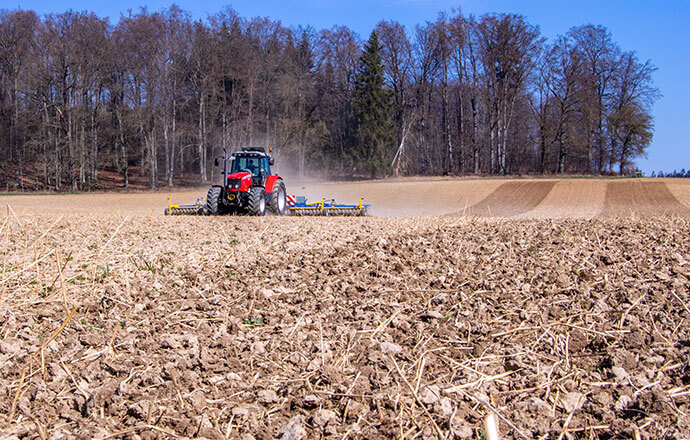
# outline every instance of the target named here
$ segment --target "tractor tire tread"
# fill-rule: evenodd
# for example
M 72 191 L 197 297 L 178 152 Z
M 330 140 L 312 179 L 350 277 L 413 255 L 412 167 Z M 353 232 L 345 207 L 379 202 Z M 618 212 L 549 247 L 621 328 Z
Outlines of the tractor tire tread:
M 287 209 L 286 206 L 286 191 L 285 186 L 282 180 L 278 180 L 275 184 L 270 203 L 270 209 L 271 213 L 278 216 L 285 215 Z M 283 207 L 282 212 L 279 208 L 279 199 L 281 196 L 283 199 Z
M 211 187 L 208 192 L 206 201 L 205 212 L 206 215 L 217 215 L 220 213 L 219 208 L 219 201 L 221 194 L 221 187 Z
M 265 215 L 266 208 L 265 199 L 265 189 L 262 187 L 252 187 L 250 190 L 249 196 L 247 204 L 247 209 L 250 215 L 259 216 Z M 264 200 L 263 208 L 263 212 L 261 208 L 262 204 L 261 203 L 262 197 Z

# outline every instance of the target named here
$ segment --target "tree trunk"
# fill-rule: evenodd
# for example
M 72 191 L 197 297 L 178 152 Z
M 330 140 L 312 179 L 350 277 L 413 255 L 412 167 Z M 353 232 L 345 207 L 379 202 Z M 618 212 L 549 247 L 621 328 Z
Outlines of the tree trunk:
M 12 119 L 10 133 L 10 156 L 12 159 L 12 150 L 14 150 L 15 166 L 15 187 L 21 187 L 22 183 L 21 174 L 21 162 L 19 158 L 19 138 L 18 134 L 19 116 L 18 91 L 18 72 L 13 72 L 14 75 L 12 95 L 11 102 L 12 100 Z
M 477 141 L 478 127 L 478 118 L 477 101 L 476 97 L 473 92 L 471 99 L 472 115 L 472 136 L 471 143 L 472 141 L 473 161 L 473 173 L 477 175 L 480 171 L 480 163 L 479 146 Z
M 564 161 L 566 156 L 564 146 L 562 141 L 559 141 L 558 157 L 557 172 L 559 174 L 563 174 L 564 170 Z
M 145 137 L 148 148 L 149 164 L 149 185 L 151 189 L 157 189 L 157 181 L 158 177 L 157 164 L 157 151 L 156 142 L 155 131 L 152 127 L 149 133 Z
M 85 118 L 80 117 L 79 146 L 79 188 L 83 190 L 87 183 L 86 162 L 86 139 Z
M 602 173 L 604 168 L 605 154 L 605 149 L 603 139 L 603 99 L 600 93 L 597 99 L 599 99 L 598 106 L 598 130 L 597 134 L 598 156 L 598 172 Z
M 464 172 L 464 158 L 463 156 L 465 152 L 464 127 L 464 116 L 462 88 L 460 83 L 458 86 L 458 137 L 459 141 L 458 152 L 458 169 L 461 174 Z
M 172 120 L 171 122 L 172 126 L 171 153 L 170 151 L 169 177 L 168 186 L 171 187 L 173 186 L 174 169 L 174 162 L 176 151 L 176 142 L 177 138 L 176 133 L 176 99 L 173 94 L 172 109 Z
M 204 134 L 204 97 L 203 93 L 200 93 L 199 106 L 198 136 L 198 153 L 200 176 L 200 184 L 205 184 L 207 179 L 206 170 L 206 159 L 205 155 Z
M 543 175 L 546 170 L 547 147 L 546 139 L 546 135 L 545 131 L 544 122 L 542 121 L 540 125 L 540 170 Z
M 43 166 L 43 181 L 45 186 L 48 187 L 50 186 L 50 179 L 48 170 L 49 166 L 49 161 L 47 147 L 48 145 L 52 145 L 51 137 L 50 122 L 50 118 L 47 105 L 44 101 L 43 114 L 44 134 L 44 138 L 42 144 Z
M 92 147 L 91 162 L 91 178 L 93 188 L 98 188 L 98 134 L 96 118 L 97 118 L 97 107 L 96 102 L 97 98 L 94 96 L 94 107 L 91 116 Z
M 495 137 L 496 127 L 492 126 L 490 130 L 490 171 L 492 174 L 495 173 L 496 167 L 495 168 L 496 158 L 495 141 L 496 135 Z
M 447 68 L 444 62 L 444 80 L 442 84 L 442 115 L 443 131 L 446 154 L 446 172 L 451 175 L 454 171 L 454 154 L 451 136 L 450 118 L 448 116 L 449 110 L 448 112 L 449 103 L 447 79 Z
M 123 186 L 126 190 L 129 184 L 128 177 L 128 163 L 127 150 L 125 142 L 124 134 L 124 130 L 122 122 L 122 114 L 120 108 L 116 112 L 118 124 L 118 130 L 119 140 L 121 147 L 122 172 L 123 176 Z
M 55 178 L 54 186 L 56 191 L 59 191 L 61 187 L 62 173 L 60 165 L 60 125 L 60 121 L 59 112 L 55 111 L 55 119 L 53 131 L 54 153 L 54 180 Z
M 394 175 L 397 176 L 400 174 L 400 169 L 403 164 L 405 153 L 405 143 L 408 132 L 409 133 L 412 123 L 410 122 L 406 128 L 405 122 L 403 118 L 402 135 L 399 146 L 397 150 L 391 165 L 394 170 Z
M 585 126 L 587 141 L 586 139 L 587 162 L 586 169 L 588 174 L 593 174 L 593 160 L 592 141 L 590 123 L 590 118 L 587 118 L 586 127 Z
M 69 157 L 69 176 L 70 186 L 72 190 L 77 190 L 77 179 L 75 167 L 75 150 L 72 133 L 72 114 L 71 110 L 67 109 L 67 137 Z
M 165 163 L 165 177 L 168 187 L 172 187 L 172 177 L 170 174 L 170 165 L 171 159 L 169 150 L 170 146 L 169 140 L 168 131 L 167 110 L 164 110 L 163 115 L 163 125 L 162 123 L 164 141 Z
M 253 146 L 253 106 L 254 86 L 254 82 L 250 81 L 249 91 L 248 112 L 247 124 L 248 144 Z

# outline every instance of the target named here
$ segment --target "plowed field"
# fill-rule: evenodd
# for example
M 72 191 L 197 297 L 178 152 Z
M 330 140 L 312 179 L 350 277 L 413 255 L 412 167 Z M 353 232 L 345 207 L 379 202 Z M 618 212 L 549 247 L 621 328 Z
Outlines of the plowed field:
M 645 217 L 664 215 L 675 215 L 686 216 L 690 214 L 690 210 L 679 201 L 669 190 L 665 182 L 635 182 L 631 181 L 625 182 L 609 182 L 604 205 L 603 216 L 613 217 L 625 215 L 627 210 L 631 216 L 637 215 Z
M 525 213 L 538 206 L 551 191 L 556 183 L 555 181 L 522 181 L 504 183 L 483 200 L 472 206 L 467 210 L 456 213 L 462 215 L 495 217 L 510 217 Z
M 193 202 L 203 191 L 162 193 L 0 197 L 0 439 L 126 438 L 293 439 L 483 438 L 486 415 L 495 413 L 502 439 L 680 439 L 690 437 L 690 186 L 682 180 L 461 180 L 439 179 L 291 186 L 287 192 L 354 202 L 363 195 L 377 216 L 364 218 L 226 217 L 162 216 L 169 195 L 177 202 Z

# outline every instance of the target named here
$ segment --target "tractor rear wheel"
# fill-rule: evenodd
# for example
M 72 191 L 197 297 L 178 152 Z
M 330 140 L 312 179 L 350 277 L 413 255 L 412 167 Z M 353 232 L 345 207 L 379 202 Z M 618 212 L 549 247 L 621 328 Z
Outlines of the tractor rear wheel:
M 211 187 L 208 192 L 207 195 L 205 209 L 205 215 L 217 215 L 220 213 L 219 208 L 219 202 L 221 194 L 221 187 Z
M 249 197 L 247 205 L 248 210 L 251 215 L 264 216 L 266 211 L 266 200 L 265 189 L 262 187 L 252 187 L 249 193 Z
M 270 211 L 275 215 L 284 215 L 286 210 L 286 191 L 284 183 L 280 179 L 274 187 L 274 190 L 272 194 L 270 205 Z

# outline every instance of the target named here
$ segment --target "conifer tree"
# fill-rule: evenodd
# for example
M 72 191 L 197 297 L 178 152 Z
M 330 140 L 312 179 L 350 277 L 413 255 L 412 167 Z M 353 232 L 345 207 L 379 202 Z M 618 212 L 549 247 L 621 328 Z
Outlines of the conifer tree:
M 384 87 L 384 71 L 381 56 L 381 47 L 377 33 L 374 30 L 365 46 L 364 51 L 359 61 L 359 66 L 355 79 L 355 87 L 353 99 L 353 104 L 355 119 L 354 145 L 350 148 L 348 156 L 354 169 L 371 175 L 372 178 L 390 172 L 392 155 L 394 151 L 395 128 L 392 119 L 392 99 L 391 92 Z

